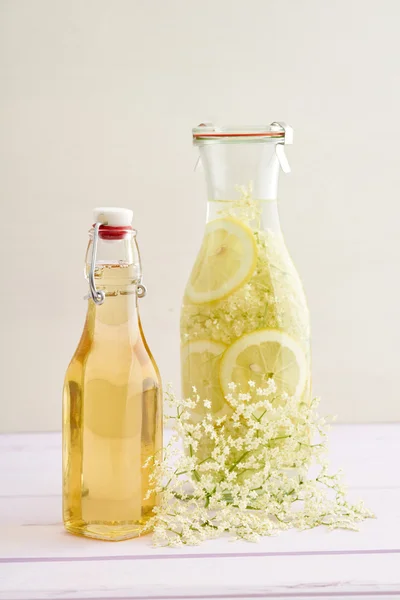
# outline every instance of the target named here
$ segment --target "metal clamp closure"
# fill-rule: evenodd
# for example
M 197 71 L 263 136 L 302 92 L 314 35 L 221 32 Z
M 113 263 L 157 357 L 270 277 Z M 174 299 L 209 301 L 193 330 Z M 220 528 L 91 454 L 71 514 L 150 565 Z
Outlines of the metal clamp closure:
M 290 173 L 291 169 L 285 151 L 284 146 L 288 144 L 293 144 L 293 128 L 284 122 L 274 122 L 269 126 L 272 128 L 278 128 L 284 131 L 284 136 L 283 141 L 277 143 L 275 147 L 275 152 L 281 168 L 284 173 Z
M 103 304 L 105 299 L 105 295 L 104 291 L 96 289 L 95 280 L 95 272 L 97 251 L 98 237 L 99 228 L 102 224 L 101 222 L 97 222 L 94 226 L 93 236 L 92 251 L 91 261 L 89 273 L 89 281 L 90 295 L 95 304 L 99 305 Z

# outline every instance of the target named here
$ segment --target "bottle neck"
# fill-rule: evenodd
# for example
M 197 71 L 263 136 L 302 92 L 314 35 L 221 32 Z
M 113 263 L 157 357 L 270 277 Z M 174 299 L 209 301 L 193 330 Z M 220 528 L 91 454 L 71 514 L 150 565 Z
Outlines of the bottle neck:
M 276 199 L 274 200 L 261 201 L 260 229 L 265 230 L 270 230 L 274 232 L 281 232 L 279 213 L 278 208 L 278 203 Z
M 95 258 L 93 254 L 93 231 L 90 232 L 90 238 L 86 256 L 85 274 L 89 281 L 93 262 L 95 259 L 94 276 L 94 288 L 97 293 L 101 292 L 104 296 L 104 302 L 95 303 L 91 292 L 89 295 L 88 318 L 96 324 L 110 326 L 120 326 L 128 329 L 132 327 L 137 328 L 138 320 L 137 304 L 138 286 L 141 281 L 141 268 L 140 257 L 134 231 L 124 232 L 120 235 L 111 235 L 108 230 L 104 236 L 100 228 Z
M 280 166 L 276 151 L 276 144 L 272 142 L 264 142 L 260 143 L 249 142 L 245 143 L 216 143 L 200 147 L 200 157 L 205 173 L 208 195 L 207 222 L 218 218 L 231 216 L 246 222 L 256 229 L 269 229 L 275 231 L 280 231 L 280 226 L 277 202 Z
M 219 218 L 235 218 L 245 222 L 256 230 L 270 230 L 274 232 L 281 232 L 277 200 L 252 200 L 251 203 L 238 201 L 231 202 L 227 201 L 217 201 L 209 200 L 207 204 L 207 223 Z
M 236 200 L 243 194 L 243 190 L 251 190 L 253 199 L 258 200 L 276 200 L 278 196 L 278 185 L 280 165 L 276 150 L 276 144 L 272 142 L 246 142 L 241 143 L 216 143 L 199 147 L 201 164 L 204 168 L 209 201 L 231 201 Z
M 137 328 L 139 320 L 137 302 L 137 296 L 135 292 L 124 294 L 109 294 L 106 290 L 106 296 L 104 301 L 101 305 L 97 304 L 90 298 L 88 300 L 88 318 L 98 325 L 111 326 L 118 328 Z

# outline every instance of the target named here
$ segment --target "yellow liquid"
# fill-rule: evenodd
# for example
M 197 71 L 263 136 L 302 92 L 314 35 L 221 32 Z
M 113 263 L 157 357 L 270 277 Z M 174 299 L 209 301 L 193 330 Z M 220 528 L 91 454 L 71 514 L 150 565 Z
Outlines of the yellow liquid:
M 220 384 L 218 362 L 226 350 L 244 335 L 264 330 L 279 330 L 293 338 L 301 347 L 307 362 L 307 379 L 301 401 L 309 403 L 311 391 L 309 314 L 302 284 L 285 244 L 284 239 L 276 222 L 269 214 L 270 208 L 268 201 L 252 201 L 250 206 L 236 201 L 209 202 L 208 211 L 209 221 L 226 217 L 233 217 L 251 229 L 257 251 L 257 263 L 253 273 L 241 286 L 219 300 L 197 304 L 185 292 L 181 314 L 182 372 L 182 389 L 184 397 L 192 396 L 192 384 L 207 391 L 207 396 L 213 406 L 218 406 L 219 414 L 230 414 L 231 410 L 227 402 L 221 409 L 221 398 L 223 394 Z M 210 341 L 221 346 L 220 356 L 204 354 L 199 387 L 199 372 L 191 372 L 190 363 L 183 365 L 192 344 L 201 340 Z M 253 373 L 257 385 L 264 385 L 273 373 Z M 213 251 L 206 246 L 201 258 L 207 263 L 207 251 Z M 196 422 L 197 418 L 194 414 L 192 421 Z M 242 386 L 242 391 L 249 391 Z M 214 282 L 210 279 L 210 285 Z
M 63 406 L 63 510 L 65 527 L 69 532 L 106 540 L 119 540 L 139 536 L 153 513 L 155 498 L 145 499 L 149 486 L 149 469 L 142 468 L 146 460 L 162 449 L 162 399 L 160 375 L 144 338 L 137 312 L 133 265 L 104 265 L 96 270 L 96 287 L 106 292 L 105 302 L 98 307 L 89 299 L 87 316 L 81 340 L 66 373 Z

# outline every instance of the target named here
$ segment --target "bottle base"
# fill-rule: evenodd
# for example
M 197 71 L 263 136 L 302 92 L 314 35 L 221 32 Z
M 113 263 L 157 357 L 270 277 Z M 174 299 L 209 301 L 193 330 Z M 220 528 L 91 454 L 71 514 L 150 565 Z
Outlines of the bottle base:
M 106 541 L 121 541 L 146 535 L 151 531 L 145 527 L 148 519 L 144 519 L 139 522 L 131 522 L 127 521 L 121 522 L 108 522 L 94 521 L 90 522 L 80 521 L 65 521 L 64 526 L 67 532 L 86 537 Z

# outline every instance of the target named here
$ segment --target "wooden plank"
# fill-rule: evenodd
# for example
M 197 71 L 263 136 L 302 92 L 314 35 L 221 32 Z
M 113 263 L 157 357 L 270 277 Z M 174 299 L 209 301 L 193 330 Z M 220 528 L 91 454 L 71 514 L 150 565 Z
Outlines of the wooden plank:
M 400 456 L 400 424 L 389 424 L 385 425 L 335 425 L 330 432 L 330 453 L 332 469 L 345 468 L 346 480 L 351 488 L 363 487 L 380 488 L 400 487 L 400 470 L 392 466 L 389 456 Z M 54 495 L 60 493 L 61 479 L 61 437 L 58 432 L 48 434 L 30 434 L 0 435 L 0 496 L 30 495 Z
M 347 598 L 369 594 L 395 594 L 400 597 L 399 555 L 366 555 L 361 561 L 359 556 L 336 556 L 292 557 L 237 557 L 216 559 L 142 560 L 101 562 L 69 562 L 48 564 L 34 563 L 8 565 L 6 570 L 0 566 L 1 587 L 0 600 L 53 600 L 57 597 L 66 600 L 100 599 L 106 600 L 147 598 L 151 599 L 232 598 L 260 597 L 265 598 L 287 597 L 298 598 L 327 597 L 332 594 Z
M 92 598 L 182 598 L 201 597 L 214 598 L 279 597 L 308 598 L 344 596 L 349 597 L 370 594 L 400 596 L 400 470 L 393 466 L 387 457 L 400 455 L 400 425 L 341 426 L 334 426 L 331 437 L 332 464 L 345 467 L 352 499 L 363 498 L 368 506 L 377 513 L 378 518 L 361 524 L 361 532 L 329 531 L 320 528 L 307 532 L 287 532 L 277 537 L 264 539 L 258 544 L 239 542 L 232 544 L 226 538 L 210 541 L 197 548 L 153 549 L 150 537 L 113 544 L 84 539 L 67 534 L 61 524 L 60 471 L 60 434 L 24 434 L 0 436 L 0 600 L 45 600 L 57 597 L 73 600 Z
M 140 539 L 126 541 L 119 544 L 106 544 L 93 540 L 79 538 L 64 532 L 61 520 L 61 497 L 25 497 L 15 499 L 11 504 L 8 499 L 0 498 L 0 524 L 2 534 L 0 540 L 0 559 L 34 557 L 39 558 L 105 556 L 169 555 L 182 554 L 182 549 L 153 548 L 150 535 Z M 242 542 L 231 543 L 227 537 L 207 542 L 198 547 L 188 547 L 184 551 L 188 555 L 227 554 L 241 553 L 245 554 L 321 552 L 331 552 L 400 550 L 400 489 L 390 490 L 374 490 L 366 489 L 351 493 L 356 500 L 360 495 L 376 513 L 379 518 L 361 523 L 359 532 L 338 530 L 332 531 L 320 528 L 305 532 L 293 531 L 285 532 L 276 537 L 264 538 L 257 544 Z

